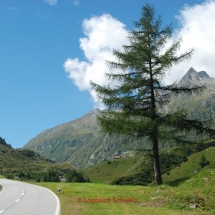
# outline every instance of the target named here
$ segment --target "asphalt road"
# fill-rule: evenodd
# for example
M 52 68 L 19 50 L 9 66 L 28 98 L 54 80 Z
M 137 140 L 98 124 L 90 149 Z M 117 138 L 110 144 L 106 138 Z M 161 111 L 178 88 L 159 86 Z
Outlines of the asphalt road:
M 4 179 L 0 179 L 0 184 L 3 185 L 3 189 L 0 193 L 0 215 L 60 215 L 60 203 L 58 197 L 51 191 L 45 188 L 38 186 L 21 182 Z

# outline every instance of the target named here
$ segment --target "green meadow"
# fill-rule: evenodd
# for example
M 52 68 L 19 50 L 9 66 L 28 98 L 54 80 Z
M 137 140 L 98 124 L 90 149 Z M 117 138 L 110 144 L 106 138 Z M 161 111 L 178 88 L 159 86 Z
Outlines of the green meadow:
M 100 163 L 99 164 L 83 170 L 84 175 L 88 178 L 94 183 L 99 183 L 110 184 L 113 180 L 122 176 L 126 176 L 134 174 L 140 171 L 139 168 L 141 165 L 143 161 L 143 157 L 141 156 L 135 156 L 133 157 L 132 157 L 117 159 Z
M 215 192 L 215 160 L 214 158 L 215 150 L 214 146 L 194 154 L 189 157 L 187 161 L 183 163 L 178 167 L 172 170 L 169 175 L 163 174 L 164 185 L 160 186 L 154 186 L 153 183 L 148 186 L 126 186 L 110 185 L 106 183 L 113 177 L 114 174 L 110 174 L 110 165 L 106 162 L 103 167 L 107 165 L 107 169 L 103 168 L 103 173 L 101 172 L 100 179 L 103 175 L 105 180 L 99 180 L 99 175 L 97 171 L 102 164 L 98 166 L 88 170 L 92 175 L 95 170 L 94 178 L 96 182 L 88 183 L 46 183 L 42 182 L 37 184 L 52 190 L 59 197 L 61 204 L 61 215 L 93 215 L 97 214 L 106 215 L 112 214 L 117 215 L 131 215 L 139 214 L 143 215 L 158 214 L 176 215 L 187 214 L 215 214 L 215 200 L 214 196 Z M 128 165 L 127 168 L 133 172 L 140 158 L 131 158 L 126 161 L 115 160 L 123 165 L 125 161 Z M 211 164 L 200 169 L 199 162 L 203 154 Z M 59 186 L 62 190 L 61 194 L 57 192 Z M 116 165 L 116 169 L 120 169 L 120 165 Z M 106 172 L 106 170 L 109 174 L 109 180 Z M 122 175 L 121 171 L 118 175 Z
M 108 214 L 121 215 L 139 214 L 143 215 L 158 214 L 176 215 L 187 214 L 215 214 L 215 152 L 215 147 L 211 147 L 193 154 L 186 159 L 180 165 L 163 175 L 164 184 L 161 186 L 155 186 L 153 182 L 147 186 L 115 185 L 109 185 L 114 180 L 123 176 L 130 176 L 143 171 L 143 167 L 148 163 L 144 156 L 137 156 L 113 160 L 104 162 L 86 169 L 82 170 L 85 177 L 89 178 L 90 183 L 62 183 L 38 182 L 37 185 L 43 186 L 53 191 L 59 197 L 61 205 L 61 215 L 94 215 L 99 214 L 104 215 Z M 207 165 L 202 168 L 199 163 L 203 155 L 209 161 L 209 165 Z M 7 156 L 16 155 L 16 150 L 15 152 L 8 148 L 8 153 L 3 153 Z M 172 154 L 178 151 L 170 150 L 168 153 Z M 177 153 L 184 155 L 182 150 Z M 58 193 L 58 188 L 61 188 L 61 193 Z M 44 161 L 39 158 L 38 162 Z M 62 168 L 67 168 L 67 166 L 62 166 Z M 0 178 L 5 177 L 0 174 Z M 7 164 L 4 168 L 6 167 L 11 165 Z M 34 183 L 32 179 L 30 183 Z M 17 156 L 21 156 L 19 153 Z M 7 150 L 3 148 L 2 150 Z
M 173 187 L 165 185 L 157 187 L 155 186 L 121 186 L 101 184 L 91 183 L 64 183 L 60 184 L 56 183 L 39 183 L 43 186 L 50 189 L 58 195 L 61 203 L 61 214 L 64 215 L 93 215 L 97 214 L 106 215 L 112 214 L 117 215 L 126 215 L 143 214 L 148 215 L 153 214 L 167 214 L 171 215 L 188 214 L 214 214 L 215 210 L 214 205 L 214 196 L 215 188 L 213 188 L 215 177 L 210 170 L 205 170 L 198 174 L 198 176 L 194 177 L 192 181 L 183 183 L 177 187 Z M 211 181 L 206 182 L 202 179 L 205 174 Z M 58 186 L 62 188 L 62 192 L 58 194 L 57 190 Z M 208 188 L 204 189 L 207 182 Z M 191 208 L 193 204 L 196 208 Z

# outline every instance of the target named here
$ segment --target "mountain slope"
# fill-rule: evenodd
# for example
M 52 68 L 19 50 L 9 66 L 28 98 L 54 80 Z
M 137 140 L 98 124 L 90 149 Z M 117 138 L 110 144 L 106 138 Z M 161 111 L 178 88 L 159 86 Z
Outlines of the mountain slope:
M 13 149 L 10 145 L 6 144 L 1 144 L 0 142 L 0 175 L 3 175 L 7 177 L 12 178 L 19 173 L 23 173 L 40 174 L 47 171 L 49 169 L 53 169 L 57 170 L 62 171 L 70 169 L 74 169 L 71 165 L 67 164 L 57 164 L 50 160 L 42 158 L 40 155 L 31 150 L 25 149 Z
M 202 92 L 198 93 L 193 93 L 190 95 L 184 94 L 180 94 L 176 96 L 172 96 L 171 101 L 168 105 L 167 110 L 175 109 L 178 108 L 183 107 L 188 111 L 189 115 L 190 118 L 204 120 L 211 119 L 215 122 L 215 79 L 208 76 L 208 74 L 204 71 L 197 72 L 195 69 L 191 68 L 188 71 L 181 80 L 178 85 L 181 86 L 206 85 L 206 89 Z
M 124 144 L 123 138 L 113 135 L 109 135 L 102 132 L 96 121 L 96 116 L 100 111 L 96 109 L 77 119 L 57 126 L 47 130 L 41 133 L 27 143 L 24 148 L 33 150 L 42 156 L 56 161 L 57 162 L 68 162 L 77 168 L 89 167 L 103 161 L 112 159 L 114 155 L 118 154 L 122 157 L 125 157 L 130 154 L 133 149 L 138 148 L 149 148 L 146 141 L 135 141 Z M 200 93 L 194 93 L 191 95 L 186 95 L 182 94 L 178 96 L 172 96 L 170 104 L 166 107 L 166 111 L 175 109 L 183 106 L 188 110 L 190 118 L 211 119 L 215 120 L 215 79 L 208 76 L 208 75 L 205 71 L 197 72 L 195 69 L 191 68 L 180 81 L 178 85 L 185 86 L 183 85 L 190 86 L 196 84 L 202 85 L 207 83 L 207 89 Z M 160 149 L 166 148 L 165 144 L 161 144 Z
M 202 157 L 204 155 L 209 162 L 209 165 L 205 165 L 204 169 L 214 169 L 215 167 L 215 156 L 214 158 L 215 151 L 215 147 L 210 147 L 200 152 L 198 152 L 190 156 L 189 157 L 187 162 L 183 162 L 182 164 L 171 171 L 170 172 L 167 176 L 167 174 L 164 174 L 163 177 L 164 183 L 168 184 L 172 186 L 177 186 L 184 181 L 188 180 L 191 177 L 195 175 L 203 169 L 203 168 L 201 168 L 199 164 Z
M 103 133 L 97 124 L 96 115 L 99 114 L 99 110 L 98 109 L 91 111 L 82 117 L 70 122 L 62 124 L 53 128 L 47 130 L 41 133 L 36 137 L 29 141 L 24 147 L 24 148 L 33 150 L 38 153 L 42 156 L 53 160 L 57 162 L 68 162 L 77 168 L 81 168 L 91 166 L 100 162 L 106 160 L 112 159 L 114 155 L 119 154 L 123 157 L 130 153 L 128 152 L 134 147 L 138 145 L 138 143 L 134 144 L 135 145 L 124 144 L 123 139 L 119 138 L 115 135 L 110 135 Z
M 102 183 L 109 184 L 113 182 L 117 182 L 117 184 L 136 185 L 146 185 L 152 183 L 154 180 L 154 176 L 153 163 L 149 156 L 145 155 L 136 156 L 119 159 L 103 162 L 83 170 L 84 175 L 88 178 L 94 183 Z M 215 145 L 215 141 L 208 141 L 197 146 L 192 148 L 192 149 L 188 146 L 181 148 L 175 148 L 167 150 L 163 150 L 160 155 L 161 171 L 163 175 L 164 183 L 168 183 L 172 185 L 176 184 L 178 182 L 183 181 L 184 178 L 191 177 L 196 174 L 195 172 L 201 170 L 199 163 L 203 154 L 210 161 L 210 165 L 206 167 L 215 168 L 215 159 L 214 155 Z

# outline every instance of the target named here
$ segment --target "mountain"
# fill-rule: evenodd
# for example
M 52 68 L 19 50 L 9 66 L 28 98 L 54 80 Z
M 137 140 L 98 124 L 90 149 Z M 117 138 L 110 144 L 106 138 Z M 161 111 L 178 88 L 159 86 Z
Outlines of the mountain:
M 131 149 L 138 145 L 138 142 L 133 145 L 129 144 L 124 144 L 123 138 L 119 138 L 115 135 L 111 135 L 102 132 L 98 125 L 96 119 L 96 115 L 100 112 L 99 108 L 89 112 L 85 115 L 75 120 L 54 127 L 46 130 L 38 135 L 27 143 L 24 147 L 26 149 L 31 149 L 38 153 L 42 156 L 53 160 L 59 163 L 63 162 L 67 162 L 78 168 L 88 167 L 106 160 L 112 159 L 114 155 L 120 155 L 121 157 L 125 157 L 131 153 Z
M 26 174 L 28 175 L 28 179 L 30 175 L 31 175 L 38 178 L 42 174 L 49 170 L 57 170 L 59 174 L 60 173 L 62 173 L 66 172 L 71 169 L 75 169 L 69 164 L 57 164 L 52 161 L 51 160 L 42 158 L 40 155 L 31 150 L 25 149 L 14 149 L 8 144 L 0 137 L 0 175 L 3 175 L 8 178 L 13 178 L 18 176 L 19 178 L 20 173 L 22 177 Z
M 200 85 L 203 84 L 213 84 L 215 83 L 215 79 L 210 77 L 205 71 L 202 71 L 198 72 L 193 68 L 191 67 L 188 71 L 183 77 L 180 81 L 179 84 L 179 85 L 184 86 Z
M 111 135 L 102 132 L 97 123 L 96 119 L 96 115 L 99 114 L 100 110 L 96 109 L 89 112 L 85 115 L 77 119 L 54 127 L 46 130 L 38 135 L 27 143 L 23 148 L 33 150 L 42 156 L 53 160 L 58 163 L 67 162 L 77 168 L 90 167 L 103 161 L 113 159 L 113 155 L 120 155 L 121 157 L 125 157 L 131 154 L 133 149 L 141 147 L 147 149 L 148 146 L 146 141 L 132 141 L 125 144 L 122 138 L 115 135 Z M 181 107 L 187 109 L 191 118 L 199 118 L 204 119 L 213 118 L 215 121 L 215 79 L 210 77 L 205 71 L 198 72 L 191 67 L 178 84 L 180 86 L 190 86 L 198 84 L 199 85 L 207 84 L 207 88 L 203 92 L 190 95 L 181 94 L 177 96 L 172 96 L 170 103 L 166 108 L 166 111 Z M 163 149 L 166 145 L 161 145 L 159 149 Z
M 214 125 L 215 119 L 215 78 L 212 78 L 204 71 L 197 72 L 194 68 L 190 68 L 186 74 L 183 77 L 178 84 L 180 86 L 188 86 L 198 85 L 203 86 L 201 85 L 206 85 L 206 88 L 201 92 L 189 94 L 180 94 L 176 96 L 172 96 L 171 101 L 166 108 L 166 110 L 169 110 L 182 107 L 182 106 L 188 111 L 190 119 L 191 118 L 199 119 L 203 120 L 212 119 Z

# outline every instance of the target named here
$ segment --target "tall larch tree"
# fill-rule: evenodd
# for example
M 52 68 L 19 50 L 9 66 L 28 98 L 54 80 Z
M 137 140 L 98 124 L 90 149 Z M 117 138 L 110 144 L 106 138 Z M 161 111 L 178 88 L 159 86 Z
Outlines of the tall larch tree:
M 162 184 L 162 179 L 159 160 L 159 141 L 177 141 L 181 143 L 189 143 L 189 133 L 195 133 L 200 136 L 209 138 L 214 135 L 214 131 L 204 122 L 197 120 L 188 119 L 186 112 L 182 109 L 168 112 L 165 112 L 163 107 L 169 103 L 172 94 L 187 93 L 204 90 L 205 86 L 179 86 L 175 83 L 168 85 L 163 85 L 161 82 L 172 66 L 190 58 L 193 52 L 193 50 L 178 54 L 180 47 L 181 40 L 180 38 L 174 42 L 167 48 L 165 48 L 172 35 L 172 25 L 162 27 L 162 21 L 160 16 L 156 16 L 154 6 L 147 4 L 142 7 L 142 16 L 139 21 L 135 22 L 135 29 L 128 34 L 129 45 L 123 45 L 123 51 L 113 50 L 113 54 L 116 58 L 116 61 L 107 62 L 111 72 L 105 75 L 110 80 L 110 84 L 105 86 L 101 86 L 95 83 L 91 82 L 92 89 L 94 89 L 102 103 L 106 105 L 107 110 L 98 115 L 98 121 L 103 131 L 110 133 L 116 133 L 120 135 L 135 136 L 138 138 L 147 138 L 151 146 L 154 165 L 155 181 L 157 185 Z M 201 135 L 205 133 L 207 136 Z

